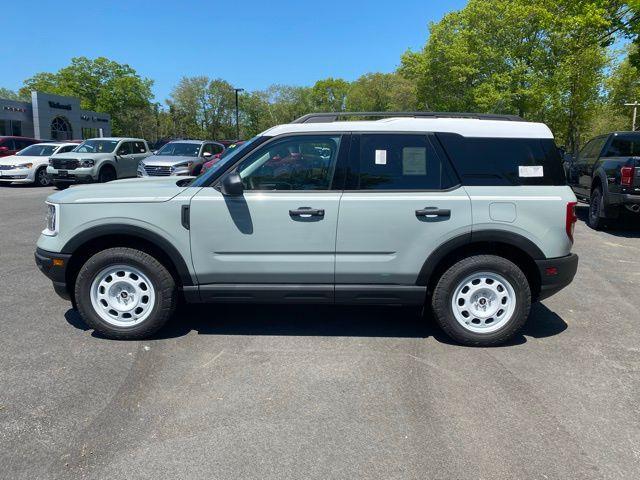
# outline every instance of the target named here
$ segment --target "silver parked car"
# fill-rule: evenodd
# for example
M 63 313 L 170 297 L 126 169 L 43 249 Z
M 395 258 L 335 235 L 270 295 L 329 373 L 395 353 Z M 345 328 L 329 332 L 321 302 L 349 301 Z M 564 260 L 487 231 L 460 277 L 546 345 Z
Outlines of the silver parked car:
M 47 173 L 57 187 L 62 188 L 74 183 L 88 183 L 97 182 L 102 183 L 123 178 L 136 177 L 138 162 L 151 154 L 147 144 L 145 140 L 136 138 L 105 137 L 86 140 L 75 148 L 72 152 L 54 155 L 50 158 Z
M 209 160 L 212 156 L 217 155 L 223 152 L 225 148 L 222 144 L 212 141 L 190 140 L 176 140 L 165 144 L 162 148 L 139 164 L 137 175 L 139 177 L 152 176 L 188 176 L 192 175 L 197 176 L 200 172 L 204 163 Z
M 478 346 L 498 345 L 510 339 L 528 320 L 531 303 L 557 293 L 573 280 L 579 260 L 572 252 L 576 197 L 567 185 L 552 133 L 546 125 L 505 116 L 464 114 L 398 113 L 383 121 L 334 121 L 343 114 L 312 114 L 290 124 L 275 126 L 242 145 L 197 178 L 163 178 L 131 180 L 56 193 L 48 198 L 46 228 L 37 242 L 36 262 L 63 298 L 70 299 L 88 325 L 111 338 L 144 338 L 159 329 L 172 315 L 179 295 L 190 302 L 246 302 L 425 305 L 445 332 L 460 343 Z

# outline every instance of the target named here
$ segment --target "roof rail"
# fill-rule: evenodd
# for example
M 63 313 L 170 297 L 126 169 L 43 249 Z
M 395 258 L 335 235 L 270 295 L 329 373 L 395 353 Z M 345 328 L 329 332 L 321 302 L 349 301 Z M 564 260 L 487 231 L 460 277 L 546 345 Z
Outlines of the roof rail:
M 381 117 L 385 118 L 394 117 L 439 118 L 457 118 L 478 119 L 491 120 L 514 121 L 525 121 L 517 115 L 510 115 L 479 113 L 445 112 L 424 112 L 339 112 L 311 113 L 298 118 L 290 123 L 331 123 L 336 121 L 341 117 Z

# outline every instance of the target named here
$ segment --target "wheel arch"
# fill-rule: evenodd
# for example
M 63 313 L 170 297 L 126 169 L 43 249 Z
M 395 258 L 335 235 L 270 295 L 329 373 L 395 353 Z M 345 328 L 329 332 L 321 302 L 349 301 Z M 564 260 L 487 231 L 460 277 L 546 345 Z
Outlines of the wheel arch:
M 152 255 L 169 270 L 175 280 L 178 287 L 193 286 L 194 282 L 185 260 L 178 250 L 167 240 L 158 234 L 141 227 L 125 224 L 113 224 L 94 227 L 86 230 L 71 238 L 62 248 L 61 253 L 71 254 L 65 275 L 68 291 L 73 294 L 75 280 L 80 269 L 87 259 L 99 251 L 114 247 L 129 247 L 144 251 Z
M 452 238 L 432 252 L 422 266 L 416 284 L 422 286 L 426 286 L 428 296 L 432 293 L 439 279 L 445 271 L 458 261 L 471 255 L 486 254 L 491 254 L 503 257 L 511 261 L 521 269 L 529 281 L 533 298 L 538 296 L 540 291 L 541 279 L 535 260 L 545 259 L 546 257 L 539 247 L 530 240 L 518 234 L 506 231 L 494 230 L 485 230 L 466 234 Z

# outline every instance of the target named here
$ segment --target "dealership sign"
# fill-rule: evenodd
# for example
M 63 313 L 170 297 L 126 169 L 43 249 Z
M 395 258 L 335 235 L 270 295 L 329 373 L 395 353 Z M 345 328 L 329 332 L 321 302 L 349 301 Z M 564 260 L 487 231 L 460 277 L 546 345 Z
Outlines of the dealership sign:
M 52 108 L 67 110 L 71 110 L 72 108 L 71 104 L 62 104 L 58 102 L 53 101 L 49 101 L 48 103 L 51 109 Z

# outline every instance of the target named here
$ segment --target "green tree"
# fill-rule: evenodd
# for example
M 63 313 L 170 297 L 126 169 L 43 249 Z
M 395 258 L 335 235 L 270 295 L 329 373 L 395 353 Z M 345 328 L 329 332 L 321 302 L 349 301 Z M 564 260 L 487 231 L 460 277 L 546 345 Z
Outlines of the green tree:
M 351 83 L 346 100 L 347 111 L 392 111 L 415 110 L 417 105 L 416 89 L 414 83 L 395 73 L 368 73 Z
M 139 124 L 142 116 L 146 118 L 153 115 L 151 100 L 153 96 L 151 89 L 154 81 L 139 76 L 133 68 L 126 64 L 121 64 L 103 57 L 92 59 L 84 57 L 74 57 L 69 65 L 54 73 L 47 72 L 39 73 L 25 80 L 20 92 L 21 96 L 30 95 L 30 91 L 37 91 L 79 97 L 82 108 L 110 114 L 112 118 L 112 126 L 114 134 L 135 134 L 139 129 Z
M 19 101 L 29 101 L 30 99 L 30 95 L 28 96 L 21 95 L 18 93 L 12 90 L 2 87 L 0 87 L 0 98 L 5 99 Z
M 316 82 L 311 89 L 311 103 L 314 110 L 319 112 L 326 111 L 324 112 L 343 111 L 346 106 L 345 104 L 349 89 L 349 83 L 342 79 L 335 79 L 330 77 Z

